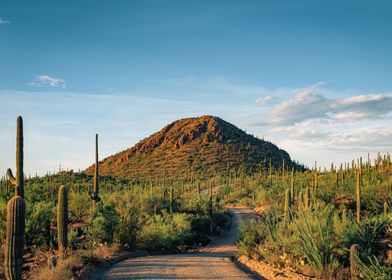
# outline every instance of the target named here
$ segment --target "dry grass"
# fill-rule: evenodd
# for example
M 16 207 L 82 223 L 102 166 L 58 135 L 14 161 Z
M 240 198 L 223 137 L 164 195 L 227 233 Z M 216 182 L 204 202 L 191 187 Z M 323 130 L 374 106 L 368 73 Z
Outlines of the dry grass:
M 54 268 L 44 267 L 35 275 L 34 279 L 41 280 L 68 280 L 72 278 L 80 279 L 85 278 L 88 274 L 93 272 L 96 268 L 103 265 L 107 265 L 109 261 L 117 256 L 120 252 L 119 247 L 112 247 L 102 246 L 92 250 L 84 250 L 72 252 L 68 257 L 63 260 L 59 259 L 56 267 Z

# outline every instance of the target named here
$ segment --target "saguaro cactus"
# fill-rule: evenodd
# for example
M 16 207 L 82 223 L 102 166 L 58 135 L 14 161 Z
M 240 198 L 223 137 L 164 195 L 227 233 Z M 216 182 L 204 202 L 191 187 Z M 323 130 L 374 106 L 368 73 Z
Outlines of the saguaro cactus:
M 291 198 L 290 189 L 286 189 L 285 196 L 284 213 L 284 221 L 287 222 L 289 218 L 291 205 Z
M 291 199 L 292 203 L 294 203 L 294 199 L 296 198 L 294 198 L 295 194 L 294 183 L 295 182 L 294 175 L 294 168 L 292 168 L 291 175 L 291 182 L 290 189 Z
M 58 237 L 58 247 L 60 251 L 62 251 L 67 248 L 68 242 L 68 191 L 67 187 L 63 185 L 59 188 L 58 197 L 57 221 Z
M 170 187 L 170 195 L 169 193 L 170 197 L 169 196 L 170 203 L 170 213 L 173 213 L 174 199 L 174 190 L 172 184 Z
M 304 200 L 304 208 L 307 209 L 309 208 L 310 204 L 310 189 L 308 186 L 305 191 Z
M 361 173 L 360 170 L 357 174 L 356 189 L 356 219 L 359 224 L 361 217 L 361 182 Z
M 350 248 L 350 275 L 352 280 L 356 280 L 359 279 L 360 272 L 359 271 L 358 266 L 358 262 L 360 254 L 361 247 L 357 244 L 353 244 Z
M 212 183 L 210 183 L 210 188 L 209 192 L 210 191 L 209 204 L 209 208 L 210 224 L 210 233 L 212 233 L 213 229 L 213 192 Z
M 7 207 L 6 239 L 5 254 L 5 261 L 4 265 L 5 269 L 5 275 L 7 280 L 17 280 L 22 279 L 22 269 L 23 261 L 24 241 L 25 215 L 26 207 L 24 199 L 20 196 L 15 196 L 8 202 Z
M 93 208 L 95 212 L 96 207 L 96 203 L 100 201 L 99 192 L 99 173 L 98 154 L 98 134 L 96 134 L 95 149 L 95 161 L 94 180 L 93 191 L 94 192 L 90 193 L 90 196 L 93 201 Z
M 315 173 L 314 174 L 315 179 L 314 180 L 314 189 L 317 190 L 318 190 L 318 174 L 317 165 L 317 161 L 315 161 L 315 165 L 314 170 Z
M 271 188 L 272 186 L 272 167 L 273 169 L 272 164 L 272 160 L 273 159 L 269 158 L 269 184 Z
M 23 161 L 23 120 L 21 116 L 20 115 L 17 119 L 17 123 L 16 144 L 16 176 L 14 177 L 11 169 L 9 168 L 7 171 L 7 173 L 10 183 L 15 186 L 15 196 L 19 196 L 24 197 L 24 184 Z

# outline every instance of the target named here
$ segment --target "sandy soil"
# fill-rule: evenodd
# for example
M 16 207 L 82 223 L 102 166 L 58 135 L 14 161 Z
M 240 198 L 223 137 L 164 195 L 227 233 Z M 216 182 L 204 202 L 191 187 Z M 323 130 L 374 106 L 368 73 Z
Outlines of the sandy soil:
M 233 263 L 232 259 L 237 251 L 235 244 L 241 220 L 254 216 L 254 212 L 250 209 L 245 207 L 234 207 L 231 209 L 234 214 L 233 223 L 231 229 L 215 239 L 206 247 L 195 251 L 182 254 L 150 256 L 132 259 L 128 259 L 115 265 L 102 276 L 102 279 L 118 280 L 123 279 L 264 279 L 254 275 L 250 272 L 246 272 L 240 269 Z

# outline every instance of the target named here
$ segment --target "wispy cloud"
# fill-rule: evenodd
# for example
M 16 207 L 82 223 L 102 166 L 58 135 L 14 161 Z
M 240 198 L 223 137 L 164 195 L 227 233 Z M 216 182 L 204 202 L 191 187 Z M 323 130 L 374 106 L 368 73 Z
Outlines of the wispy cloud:
M 263 104 L 261 105 L 271 102 L 274 98 L 274 96 L 270 95 L 266 95 L 268 96 L 264 96 L 257 99 L 256 102 L 258 104 Z
M 383 123 L 377 124 L 373 124 L 373 126 L 364 128 L 365 127 L 341 125 L 336 128 L 336 124 L 317 122 L 312 121 L 291 126 L 272 129 L 271 131 L 285 133 L 289 139 L 301 141 L 305 145 L 317 149 L 344 150 L 349 151 L 354 149 L 377 150 L 388 148 L 392 146 L 392 129 Z
M 283 126 L 292 125 L 308 120 L 314 119 L 333 120 L 336 122 L 350 122 L 378 118 L 392 112 L 392 93 L 380 94 L 359 95 L 346 98 L 336 99 L 329 98 L 319 92 L 319 87 L 325 83 L 318 83 L 309 87 L 293 91 L 293 97 L 283 101 L 271 108 L 268 114 L 268 119 L 271 124 Z
M 58 78 L 56 78 L 46 75 L 40 75 L 36 77 L 36 78 L 33 82 L 29 83 L 30 86 L 37 87 L 54 87 L 65 88 L 66 86 L 66 81 L 62 79 Z
M 4 25 L 9 24 L 12 22 L 8 20 L 5 20 L 0 17 L 0 25 Z

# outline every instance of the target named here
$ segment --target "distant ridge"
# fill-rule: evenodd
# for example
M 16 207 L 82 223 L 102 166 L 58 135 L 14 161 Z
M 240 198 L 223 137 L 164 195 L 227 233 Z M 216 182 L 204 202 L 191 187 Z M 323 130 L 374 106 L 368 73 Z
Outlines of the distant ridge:
M 165 177 L 186 176 L 191 173 L 195 175 L 210 174 L 227 174 L 228 169 L 233 170 L 242 170 L 246 172 L 255 172 L 261 168 L 268 169 L 270 158 L 275 168 L 281 167 L 283 158 L 287 167 L 302 168 L 292 161 L 288 153 L 273 144 L 250 135 L 233 125 L 217 117 L 211 116 L 198 117 L 181 119 L 173 122 L 157 132 L 141 141 L 134 146 L 128 149 L 106 158 L 100 162 L 100 174 L 133 179 L 142 178 L 156 178 L 165 174 Z M 90 166 L 85 172 L 89 174 L 93 174 L 94 166 Z

